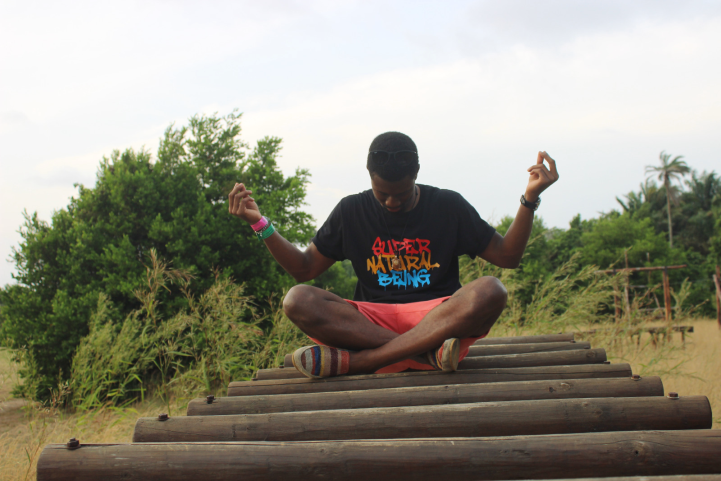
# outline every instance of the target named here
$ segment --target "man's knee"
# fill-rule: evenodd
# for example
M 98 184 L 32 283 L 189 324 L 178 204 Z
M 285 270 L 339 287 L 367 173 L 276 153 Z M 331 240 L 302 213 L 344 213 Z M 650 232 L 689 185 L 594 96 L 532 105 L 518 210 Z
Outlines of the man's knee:
M 289 290 L 283 301 L 283 309 L 287 317 L 294 322 L 301 322 L 306 316 L 304 315 L 308 312 L 309 306 L 313 305 L 317 297 L 312 286 L 304 285 L 296 285 Z
M 505 308 L 508 296 L 507 290 L 500 280 L 494 277 L 488 276 L 474 280 L 470 285 L 469 297 L 471 298 L 470 306 L 473 310 L 485 312 L 496 311 L 500 312 Z

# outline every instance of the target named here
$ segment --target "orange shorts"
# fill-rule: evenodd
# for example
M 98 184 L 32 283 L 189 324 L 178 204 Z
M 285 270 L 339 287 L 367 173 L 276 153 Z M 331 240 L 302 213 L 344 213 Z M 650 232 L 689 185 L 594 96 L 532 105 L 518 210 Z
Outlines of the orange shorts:
M 364 302 L 345 300 L 367 318 L 372 323 L 397 333 L 402 334 L 413 328 L 424 318 L 427 313 L 448 299 L 451 296 L 426 301 L 403 304 L 388 304 Z M 380 373 L 392 373 L 404 371 L 408 369 L 421 370 L 434 370 L 430 365 L 422 364 L 412 360 L 406 360 L 389 365 L 375 372 Z M 460 361 L 468 354 L 468 348 L 477 340 L 485 336 L 462 339 L 460 347 Z M 320 343 L 316 340 L 311 338 L 314 342 Z

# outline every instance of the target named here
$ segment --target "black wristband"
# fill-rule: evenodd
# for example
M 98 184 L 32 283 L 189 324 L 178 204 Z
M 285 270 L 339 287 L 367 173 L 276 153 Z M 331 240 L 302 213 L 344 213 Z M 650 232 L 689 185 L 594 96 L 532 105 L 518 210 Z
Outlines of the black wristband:
M 525 195 L 522 195 L 520 199 L 520 203 L 524 206 L 532 210 L 532 211 L 536 211 L 540 205 L 541 201 L 541 198 L 539 197 L 536 202 L 531 202 L 527 200 L 526 201 Z

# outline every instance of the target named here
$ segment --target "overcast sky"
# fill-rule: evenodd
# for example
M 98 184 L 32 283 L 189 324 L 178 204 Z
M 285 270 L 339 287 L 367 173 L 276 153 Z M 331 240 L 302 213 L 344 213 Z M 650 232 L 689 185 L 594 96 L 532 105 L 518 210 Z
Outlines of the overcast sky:
M 148 147 L 154 153 L 164 129 L 171 123 L 182 124 L 195 113 L 243 111 L 243 138 L 250 143 L 268 134 L 285 139 L 281 166 L 288 175 L 298 166 L 312 170 L 308 210 L 321 223 L 341 197 L 369 188 L 364 156 L 374 135 L 393 129 L 409 134 L 418 145 L 421 164 L 418 182 L 460 191 L 490 222 L 515 213 L 538 150 L 547 150 L 557 161 L 561 179 L 544 194 L 540 213 L 548 225 L 562 227 L 578 212 L 586 219 L 618 207 L 614 198 L 639 187 L 646 165 L 657 163 L 660 150 L 683 156 L 694 169 L 721 171 L 721 2 L 687 1 L 368 1 L 134 1 L 119 2 L 0 2 L 0 285 L 11 282 L 12 264 L 4 261 L 18 242 L 23 208 L 47 220 L 77 192 L 73 184 L 93 185 L 99 159 L 117 149 Z

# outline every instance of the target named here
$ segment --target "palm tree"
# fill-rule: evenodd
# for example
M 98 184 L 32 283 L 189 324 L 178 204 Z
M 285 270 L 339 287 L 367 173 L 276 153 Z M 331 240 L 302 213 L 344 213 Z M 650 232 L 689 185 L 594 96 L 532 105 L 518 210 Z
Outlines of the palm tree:
M 673 246 L 673 237 L 671 215 L 671 202 L 678 206 L 678 192 L 671 182 L 680 178 L 691 171 L 685 161 L 681 160 L 684 156 L 677 156 L 669 161 L 671 154 L 666 154 L 663 150 L 659 156 L 661 162 L 661 166 L 646 166 L 646 173 L 651 174 L 650 177 L 657 174 L 657 178 L 663 183 L 666 193 L 668 218 L 669 236 L 669 244 L 672 249 Z

